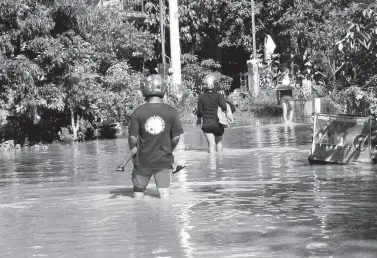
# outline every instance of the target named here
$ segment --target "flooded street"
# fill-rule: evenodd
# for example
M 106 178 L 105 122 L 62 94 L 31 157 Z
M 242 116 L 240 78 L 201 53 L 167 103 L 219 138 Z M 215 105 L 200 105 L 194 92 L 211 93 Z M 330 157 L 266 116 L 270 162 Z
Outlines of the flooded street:
M 128 150 L 126 138 L 69 145 L 51 145 L 46 149 L 24 149 L 19 152 L 0 153 L 0 257 L 217 257 L 377 257 L 377 167 L 369 164 L 347 165 L 309 166 L 308 160 L 311 138 L 311 129 L 309 125 L 297 124 L 291 126 L 276 124 L 268 125 L 236 127 L 226 130 L 224 137 L 224 154 L 215 156 L 206 153 L 206 143 L 200 129 L 187 130 L 175 152 L 177 164 L 186 163 L 186 168 L 172 177 L 171 201 L 158 200 L 154 181 L 150 183 L 143 201 L 132 200 L 131 164 L 127 165 L 125 172 L 114 172 Z

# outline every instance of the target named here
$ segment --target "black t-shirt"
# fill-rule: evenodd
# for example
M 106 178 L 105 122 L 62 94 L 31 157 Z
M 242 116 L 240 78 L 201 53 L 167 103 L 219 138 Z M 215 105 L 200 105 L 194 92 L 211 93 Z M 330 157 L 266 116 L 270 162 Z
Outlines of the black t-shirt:
M 200 118 L 217 120 L 218 119 L 217 114 L 218 107 L 220 107 L 224 112 L 227 110 L 225 98 L 219 93 L 215 91 L 208 91 L 203 93 L 199 96 L 198 103 L 198 112 L 197 117 Z
M 174 108 L 169 105 L 162 103 L 146 103 L 135 109 L 131 116 L 131 123 L 129 129 L 129 136 L 139 136 L 137 147 L 138 149 L 133 161 L 136 166 L 141 166 L 145 168 L 166 168 L 174 163 L 174 157 L 172 153 L 171 140 L 173 137 L 178 136 L 184 132 L 177 112 Z

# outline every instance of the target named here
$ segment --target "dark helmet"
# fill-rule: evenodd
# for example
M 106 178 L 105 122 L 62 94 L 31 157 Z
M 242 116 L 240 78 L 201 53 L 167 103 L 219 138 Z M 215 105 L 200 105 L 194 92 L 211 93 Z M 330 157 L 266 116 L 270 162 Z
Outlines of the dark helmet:
M 207 90 L 214 89 L 215 89 L 220 80 L 220 74 L 218 73 L 210 73 L 204 77 L 202 81 L 203 85 L 203 89 Z
M 166 84 L 164 80 L 160 75 L 154 74 L 147 77 L 142 84 L 141 89 L 142 93 L 144 97 L 151 96 L 155 96 L 164 97 L 166 90 Z

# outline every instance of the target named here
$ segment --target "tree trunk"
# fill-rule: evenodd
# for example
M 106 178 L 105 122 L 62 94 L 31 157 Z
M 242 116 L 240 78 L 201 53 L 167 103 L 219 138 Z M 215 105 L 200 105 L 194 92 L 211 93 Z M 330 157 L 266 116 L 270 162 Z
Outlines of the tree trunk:
M 73 109 L 71 109 L 71 123 L 73 134 L 73 141 L 77 141 L 77 134 L 79 127 L 79 123 L 80 119 L 79 115 L 76 115 L 76 124 L 75 121 L 75 115 Z

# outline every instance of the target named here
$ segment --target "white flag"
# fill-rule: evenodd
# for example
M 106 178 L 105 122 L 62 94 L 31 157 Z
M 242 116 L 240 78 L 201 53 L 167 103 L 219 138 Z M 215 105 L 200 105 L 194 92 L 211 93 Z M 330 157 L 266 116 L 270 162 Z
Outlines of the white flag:
M 270 60 L 271 59 L 271 55 L 272 55 L 276 47 L 276 46 L 273 40 L 270 35 L 266 35 L 265 44 L 265 58 L 266 60 Z
M 266 46 L 266 50 L 271 53 L 273 53 L 276 47 L 276 46 L 273 40 L 270 35 L 267 35 Z

